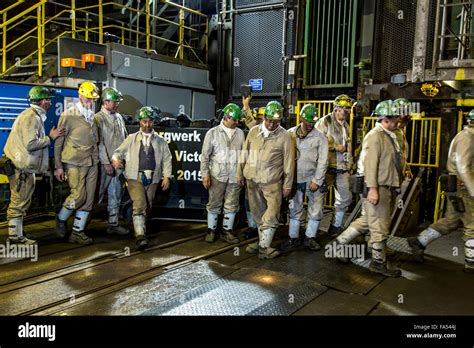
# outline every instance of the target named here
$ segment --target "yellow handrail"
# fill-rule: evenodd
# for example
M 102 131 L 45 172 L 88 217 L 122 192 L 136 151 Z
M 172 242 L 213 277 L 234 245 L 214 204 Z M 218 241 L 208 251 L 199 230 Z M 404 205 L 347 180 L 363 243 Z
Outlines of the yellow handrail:
M 102 44 L 103 42 L 103 5 L 102 0 L 99 0 L 99 43 Z
M 186 7 L 166 0 L 162 0 L 161 2 L 165 4 L 173 6 L 185 11 L 198 15 L 203 17 L 207 17 L 206 15 L 200 12 Z
M 43 70 L 42 61 L 42 48 L 43 44 L 42 31 L 42 6 L 41 6 L 37 8 L 37 22 L 38 36 L 37 41 L 38 51 L 37 49 L 38 57 L 38 76 L 41 77 L 42 75 L 42 68 Z
M 445 192 L 442 190 L 441 185 L 441 180 L 439 177 L 437 185 L 437 190 L 435 204 L 433 220 L 435 222 L 441 218 L 443 214 L 444 208 L 445 196 Z
M 205 36 L 206 63 L 208 49 L 209 29 L 207 16 L 201 12 L 167 1 L 162 0 L 161 3 L 179 8 L 179 22 L 174 21 L 151 14 L 149 10 L 149 0 L 145 0 L 145 12 L 137 9 L 111 1 L 105 2 L 98 0 L 98 4 L 76 8 L 76 0 L 71 0 L 71 6 L 65 5 L 65 9 L 46 19 L 45 13 L 47 0 L 39 0 L 30 7 L 8 19 L 7 12 L 26 1 L 20 0 L 14 4 L 0 11 L 3 21 L 0 25 L 0 32 L 2 36 L 2 45 L 1 49 L 2 61 L 2 67 L 1 74 L 4 75 L 16 66 L 18 62 L 7 68 L 7 53 L 31 39 L 37 39 L 37 49 L 20 60 L 20 64 L 35 54 L 38 53 L 38 75 L 42 76 L 42 60 L 45 47 L 49 45 L 51 41 L 45 42 L 45 26 L 49 23 L 55 23 L 72 29 L 61 33 L 56 38 L 69 34 L 75 39 L 77 33 L 85 31 L 87 41 L 89 31 L 96 33 L 94 29 L 98 29 L 98 42 L 103 44 L 103 29 L 110 27 L 119 29 L 122 35 L 122 44 L 125 43 L 124 31 L 132 32 L 146 37 L 146 51 L 150 52 L 151 39 L 157 39 L 178 46 L 176 53 L 180 59 L 184 59 L 184 49 L 189 49 L 202 62 L 194 51 L 195 47 L 190 46 L 187 42 L 185 35 L 185 31 L 198 33 Z M 146 28 L 144 33 L 138 27 L 136 31 L 126 27 L 125 23 L 115 20 L 122 25 L 111 24 L 104 25 L 103 7 L 113 6 L 125 9 L 134 13 L 146 15 Z M 150 24 L 152 20 L 160 21 L 178 27 L 179 40 L 178 42 L 151 34 Z M 7 42 L 7 32 L 27 21 L 36 18 L 37 20 L 36 27 L 25 33 L 11 42 Z M 99 27 L 90 29 L 87 22 L 86 28 L 77 27 L 76 21 L 79 12 L 87 15 L 91 14 L 99 17 Z M 198 29 L 185 25 L 185 11 L 207 19 L 204 23 L 199 22 Z M 65 13 L 71 13 L 71 19 L 70 24 L 54 21 Z M 97 8 L 99 13 L 86 11 Z M 36 12 L 36 16 L 30 14 L 34 11 Z M 37 34 L 33 35 L 36 30 Z
M 2 10 L 0 10 L 0 14 L 2 14 L 2 15 L 10 10 L 23 3 L 24 2 L 26 1 L 24 0 L 18 0 L 17 3 L 13 4 L 6 8 Z
M 6 26 L 2 28 L 2 71 L 3 73 L 6 69 L 6 48 L 7 42 L 6 38 L 7 32 L 7 28 Z M 7 13 L 5 11 L 3 14 L 3 22 L 5 22 L 7 17 Z
M 13 47 L 9 47 L 15 44 L 19 41 L 26 37 L 31 36 L 29 35 L 37 30 L 37 28 L 33 28 L 23 35 L 13 41 L 7 45 L 6 44 L 5 51 L 6 52 L 10 51 Z M 13 46 L 16 47 L 17 45 Z
M 410 124 L 412 128 L 411 135 L 411 139 L 409 142 L 409 149 L 410 151 L 406 162 L 411 166 L 428 167 L 432 167 L 436 168 L 439 167 L 439 157 L 441 142 L 441 123 L 442 121 L 440 117 L 424 117 L 420 119 L 413 119 Z M 370 116 L 372 117 L 364 117 L 363 120 L 362 137 L 364 138 L 367 132 L 375 126 L 376 117 Z M 419 138 L 415 139 L 415 127 L 419 126 L 420 128 Z M 431 160 L 432 154 L 431 145 L 435 145 L 434 160 Z M 418 154 L 415 153 L 415 142 L 417 139 L 420 143 L 418 145 Z M 429 149 L 426 149 L 421 145 L 427 143 Z M 436 135 L 436 143 L 434 143 L 433 135 Z M 426 150 L 427 155 L 423 157 L 423 151 Z M 366 125 L 370 122 L 370 126 Z
M 44 24 L 48 24 L 49 22 L 53 22 L 55 19 L 59 17 L 63 14 L 67 12 L 70 13 L 73 11 L 71 10 L 63 10 L 53 16 L 44 21 Z M 60 24 L 64 24 L 66 23 L 62 23 Z
M 34 10 L 35 10 L 43 4 L 46 3 L 46 0 L 39 0 L 39 2 L 34 5 L 11 18 L 5 21 L 1 24 L 0 25 L 0 29 L 7 26 L 9 24 L 26 15 Z
M 17 22 L 13 25 L 7 28 L 6 27 L 6 31 L 8 31 L 16 27 L 26 21 L 29 20 L 34 19 L 34 20 L 38 19 L 36 17 L 38 16 L 25 16 L 23 19 Z
M 4 75 L 14 68 L 16 65 L 20 64 L 34 55 L 39 51 L 37 50 L 35 50 L 28 55 L 24 57 L 20 60 L 16 62 L 10 67 L 3 72 L 2 75 Z M 48 40 L 48 42 L 41 47 L 44 48 L 48 46 L 59 38 L 67 34 L 71 33 L 71 31 L 66 31 L 64 32 L 63 32 L 52 39 Z M 32 36 L 31 38 L 37 38 Z

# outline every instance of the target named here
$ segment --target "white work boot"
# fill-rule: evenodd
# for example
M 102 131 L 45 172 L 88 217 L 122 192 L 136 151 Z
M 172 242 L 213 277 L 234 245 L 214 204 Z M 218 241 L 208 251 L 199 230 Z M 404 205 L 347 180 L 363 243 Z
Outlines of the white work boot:
M 433 241 L 441 237 L 442 235 L 441 233 L 430 227 L 428 227 L 428 228 L 422 231 L 417 237 L 417 238 L 421 245 L 425 247 Z
M 376 242 L 372 243 L 372 259 L 369 268 L 370 272 L 378 273 L 384 275 L 388 277 L 400 277 L 402 273 L 399 269 L 388 269 L 386 259 L 386 242 L 384 241 L 382 242 Z
M 13 218 L 9 219 L 8 224 L 8 237 L 7 241 L 11 244 L 19 244 L 32 245 L 37 244 L 37 241 L 28 238 L 23 235 L 23 217 L 15 217 L 17 218 Z
M 223 223 L 222 233 L 221 238 L 225 240 L 227 242 L 232 244 L 239 243 L 239 239 L 233 234 L 233 228 L 236 215 L 236 213 L 232 212 L 230 213 L 226 213 L 224 214 Z
M 67 221 L 74 211 L 63 206 L 60 211 L 56 217 L 56 223 L 55 232 L 58 237 L 63 238 L 66 236 L 67 232 Z
M 362 234 L 356 229 L 350 226 L 336 238 L 335 241 L 337 244 L 344 245 L 349 243 L 356 238 Z M 346 263 L 350 262 L 350 258 L 345 256 L 338 256 L 337 259 L 342 262 Z
M 125 235 L 129 234 L 129 229 L 119 225 L 119 219 L 118 212 L 114 210 L 109 212 L 109 217 L 107 231 L 108 234 L 112 234 Z
M 474 273 L 474 239 L 469 239 L 465 241 L 465 248 L 464 246 L 465 258 L 464 271 L 468 273 Z
M 270 246 L 272 242 L 275 233 L 275 229 L 273 228 L 269 228 L 261 231 L 261 236 L 259 244 L 259 259 L 271 259 L 276 257 L 280 254 L 278 250 Z
M 148 243 L 145 233 L 146 235 L 146 216 L 144 215 L 134 215 L 133 218 L 133 222 L 134 230 L 136 241 L 137 248 L 140 250 L 144 250 L 148 245 Z
M 415 261 L 420 263 L 424 261 L 424 251 L 427 245 L 433 241 L 441 237 L 443 235 L 431 227 L 424 230 L 416 237 L 411 237 L 407 238 L 407 241 L 414 259 Z
M 69 242 L 74 243 L 85 245 L 91 244 L 93 243 L 93 239 L 87 236 L 84 232 L 88 219 L 90 212 L 80 210 L 82 211 L 76 211 L 75 219 L 73 225 L 72 232 L 68 240 Z
M 336 242 L 340 244 L 347 244 L 349 243 L 356 238 L 362 234 L 359 231 L 353 227 L 350 226 L 336 238 Z

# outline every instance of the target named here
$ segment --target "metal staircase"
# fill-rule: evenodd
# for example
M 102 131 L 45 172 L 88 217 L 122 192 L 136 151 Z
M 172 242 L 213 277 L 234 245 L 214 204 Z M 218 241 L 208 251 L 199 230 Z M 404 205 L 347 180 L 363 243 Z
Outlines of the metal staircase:
M 63 36 L 102 44 L 112 41 L 125 45 L 142 49 L 149 53 L 155 53 L 172 57 L 180 61 L 191 61 L 207 64 L 208 20 L 207 15 L 201 13 L 201 0 L 186 1 L 188 7 L 181 5 L 185 1 L 150 0 L 125 0 L 114 2 L 99 0 L 93 5 L 84 0 L 69 0 L 65 1 L 41 0 L 32 5 L 30 1 L 18 0 L 0 10 L 0 33 L 1 39 L 0 56 L 1 62 L 0 79 L 38 83 L 45 82 L 57 73 L 57 40 Z

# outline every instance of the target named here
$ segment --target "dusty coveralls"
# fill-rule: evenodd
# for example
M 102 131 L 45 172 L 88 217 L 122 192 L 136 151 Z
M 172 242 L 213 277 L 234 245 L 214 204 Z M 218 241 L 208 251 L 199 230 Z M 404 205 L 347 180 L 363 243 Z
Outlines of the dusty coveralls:
M 465 212 L 459 212 L 455 210 L 451 201 L 447 198 L 447 209 L 444 217 L 432 224 L 418 235 L 419 242 L 425 247 L 434 240 L 442 236 L 450 233 L 454 231 L 458 228 L 460 221 L 464 226 L 464 231 L 463 235 L 465 256 L 465 268 L 474 270 L 474 127 L 467 126 L 455 136 L 450 145 L 447 164 L 447 169 L 450 174 L 457 176 L 457 196 L 461 198 L 464 204 Z
M 201 164 L 200 168 L 202 177 L 211 177 L 211 185 L 209 189 L 209 200 L 207 205 L 208 219 L 208 228 L 211 230 L 216 230 L 218 217 L 223 207 L 224 216 L 223 223 L 223 230 L 232 232 L 236 214 L 239 210 L 239 198 L 241 189 L 236 180 L 237 168 L 238 162 L 243 144 L 245 140 L 245 136 L 242 130 L 237 128 L 233 129 L 227 128 L 221 121 L 221 124 L 209 130 L 205 136 L 201 154 Z
M 372 249 L 372 259 L 379 263 L 386 263 L 386 241 L 389 235 L 390 231 L 391 216 L 394 205 L 394 200 L 401 183 L 401 171 L 402 165 L 401 160 L 400 147 L 397 141 L 396 135 L 392 132 L 383 129 L 381 124 L 377 123 L 375 127 L 366 135 L 363 141 L 361 154 L 359 162 L 358 174 L 364 176 L 365 185 L 369 188 L 378 188 L 379 196 L 379 201 L 377 205 L 368 202 L 367 198 L 361 197 L 364 213 L 357 219 L 340 235 L 335 240 L 341 244 L 347 244 L 362 233 L 368 229 L 370 234 L 369 245 Z
M 236 178 L 245 178 L 247 183 L 247 190 L 250 209 L 259 229 L 259 247 L 264 248 L 270 247 L 276 229 L 279 223 L 279 217 L 282 200 L 282 189 L 291 189 L 293 181 L 295 168 L 295 146 L 288 132 L 280 126 L 274 132 L 265 132 L 263 123 L 250 130 L 243 147 Z
M 324 133 L 328 140 L 328 168 L 326 174 L 326 179 L 328 187 L 333 186 L 335 191 L 335 202 L 334 204 L 335 212 L 333 224 L 334 227 L 341 227 L 344 215 L 352 201 L 352 193 L 350 187 L 350 171 L 353 165 L 352 148 L 350 137 L 350 129 L 346 120 L 342 125 L 337 121 L 333 112 L 318 120 L 315 127 Z M 337 143 L 346 146 L 346 151 L 342 153 L 335 150 Z
M 154 131 L 147 136 L 141 130 L 128 136 L 122 144 L 113 153 L 112 160 L 125 160 L 125 169 L 124 174 L 127 180 L 128 190 L 133 206 L 133 223 L 136 237 L 145 235 L 146 231 L 146 217 L 148 212 L 152 205 L 158 184 L 164 177 L 171 178 L 172 174 L 172 157 L 166 140 Z
M 328 144 L 326 136 L 315 127 L 304 138 L 300 138 L 297 133 L 298 129 L 301 128 L 301 124 L 288 130 L 295 142 L 296 146 L 296 159 L 297 157 L 296 169 L 297 189 L 290 202 L 290 211 L 289 234 L 289 238 L 298 238 L 299 234 L 300 225 L 302 221 L 303 205 L 305 193 L 308 198 L 307 220 L 306 237 L 313 238 L 316 236 L 320 222 L 323 216 L 324 196 L 320 189 L 323 185 L 328 163 Z M 311 192 L 309 188 L 310 181 L 320 186 L 316 192 Z
M 44 123 L 46 119 L 46 111 L 37 105 L 32 105 L 31 107 L 21 112 L 15 120 L 4 148 L 5 155 L 12 161 L 16 168 L 15 174 L 8 177 L 10 188 L 10 201 L 7 212 L 9 238 L 20 239 L 23 237 L 23 217 L 27 215 L 35 188 L 35 174 L 42 174 L 48 172 L 48 162 L 49 158 L 48 147 L 51 142 L 49 137 L 45 135 Z M 21 174 L 22 180 L 19 179 Z
M 65 222 L 74 211 L 76 211 L 73 227 L 73 232 L 80 233 L 84 232 L 88 217 L 93 207 L 97 181 L 98 177 L 98 146 L 99 138 L 97 126 L 92 112 L 84 108 L 80 101 L 62 113 L 58 123 L 58 127 L 64 127 L 65 131 L 64 136 L 58 137 L 55 142 L 54 148 L 55 164 L 56 169 L 64 169 L 70 189 L 70 194 L 63 203 L 63 207 L 58 215 L 58 220 Z
M 99 203 L 102 201 L 107 191 L 109 221 L 109 225 L 114 226 L 118 226 L 119 211 L 123 193 L 123 185 L 120 180 L 119 177 L 123 170 L 114 170 L 113 176 L 107 175 L 104 168 L 104 164 L 111 164 L 112 156 L 114 152 L 123 142 L 128 135 L 123 118 L 119 113 L 111 113 L 103 107 L 95 116 L 99 132 L 99 160 L 101 164 L 100 186 L 99 193 Z

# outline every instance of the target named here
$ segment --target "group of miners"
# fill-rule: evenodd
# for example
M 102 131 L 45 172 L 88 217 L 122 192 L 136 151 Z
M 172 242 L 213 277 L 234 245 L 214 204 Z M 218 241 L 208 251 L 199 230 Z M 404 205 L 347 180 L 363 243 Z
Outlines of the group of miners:
M 154 111 L 149 107 L 143 107 L 139 111 L 140 130 L 128 136 L 123 117 L 117 111 L 120 102 L 123 98 L 121 92 L 111 86 L 103 89 L 101 97 L 102 104 L 99 112 L 95 113 L 96 103 L 100 96 L 98 86 L 87 80 L 78 87 L 79 101 L 61 113 L 58 124 L 46 136 L 44 125 L 46 114 L 51 106 L 52 93 L 47 87 L 35 86 L 29 91 L 28 97 L 31 107 L 25 110 L 16 118 L 4 149 L 6 157 L 10 160 L 9 167 L 13 168 L 8 176 L 11 195 L 7 212 L 9 243 L 35 244 L 36 241 L 26 237 L 23 231 L 23 220 L 31 203 L 35 185 L 35 174 L 42 174 L 48 172 L 48 146 L 54 140 L 54 175 L 59 182 L 67 181 L 71 193 L 65 200 L 56 218 L 56 232 L 59 237 L 67 237 L 69 242 L 88 245 L 93 243 L 93 239 L 85 233 L 90 214 L 96 201 L 101 201 L 107 191 L 108 203 L 108 233 L 124 235 L 129 233 L 128 228 L 119 225 L 119 210 L 123 194 L 123 186 L 120 176 L 125 175 L 128 190 L 133 206 L 133 225 L 137 246 L 140 250 L 147 246 L 146 229 L 146 217 L 159 184 L 162 190 L 168 190 L 172 173 L 172 162 L 171 155 L 167 142 L 153 130 Z M 67 221 L 74 214 L 73 230 L 68 233 Z M 99 197 L 95 197 L 99 179 Z
M 203 145 L 201 168 L 204 187 L 209 190 L 207 242 L 215 242 L 217 235 L 219 214 L 223 212 L 222 239 L 230 243 L 238 243 L 239 239 L 233 234 L 234 219 L 239 209 L 239 195 L 241 188 L 246 187 L 245 195 L 249 210 L 247 217 L 250 229 L 255 228 L 259 242 L 248 244 L 246 252 L 258 255 L 260 259 L 271 259 L 302 244 L 312 250 L 321 250 L 316 238 L 323 215 L 324 199 L 329 186 L 333 186 L 335 195 L 334 217 L 328 231 L 329 236 L 335 236 L 336 245 L 348 244 L 357 237 L 369 233 L 368 243 L 371 254 L 370 271 L 388 276 L 401 276 L 401 270 L 387 268 L 387 241 L 389 236 L 392 213 L 404 179 L 413 179 L 408 163 L 408 144 L 404 129 L 410 120 L 411 104 L 406 98 L 379 102 L 373 113 L 377 120 L 374 128 L 368 132 L 363 140 L 353 186 L 350 179 L 353 169 L 349 119 L 354 102 L 348 95 L 341 95 L 335 98 L 333 112 L 320 118 L 316 107 L 311 104 L 304 105 L 299 114 L 301 123 L 287 131 L 280 125 L 284 109 L 278 101 L 271 101 L 265 106 L 263 118 L 255 118 L 250 111 L 248 98 L 244 98 L 242 111 L 236 104 L 228 104 L 223 110 L 224 116 L 220 124 L 207 133 Z M 457 199 L 462 201 L 462 210 L 457 210 L 450 199 L 445 218 L 438 221 L 416 237 L 408 238 L 408 244 L 417 259 L 422 259 L 424 249 L 429 242 L 456 229 L 460 222 L 464 223 L 465 271 L 474 272 L 474 110 L 469 113 L 467 127 L 454 138 L 449 151 L 448 170 L 458 189 Z M 277 249 L 271 246 L 277 228 L 283 199 L 289 199 L 289 238 Z M 345 213 L 352 202 L 352 192 L 360 194 L 362 205 L 361 215 L 343 231 L 342 227 Z M 307 219 L 304 239 L 299 238 L 305 195 L 307 199 Z M 250 129 L 246 138 L 242 130 L 236 128 L 241 120 Z M 345 257 L 337 257 L 342 263 L 350 260 Z
M 317 106 L 305 104 L 299 113 L 300 123 L 287 131 L 281 126 L 284 110 L 278 101 L 270 101 L 264 109 L 263 118 L 255 117 L 249 107 L 250 97 L 243 98 L 243 108 L 231 103 L 224 107 L 221 123 L 207 132 L 202 146 L 201 161 L 202 184 L 209 192 L 207 211 L 208 230 L 205 240 L 211 244 L 219 237 L 229 243 L 240 243 L 234 232 L 235 219 L 239 209 L 240 194 L 244 186 L 248 222 L 252 232 L 245 237 L 258 236 L 258 242 L 248 244 L 246 251 L 255 254 L 261 259 L 271 259 L 302 244 L 311 250 L 321 249 L 316 239 L 323 214 L 324 199 L 329 187 L 333 186 L 335 195 L 334 214 L 328 233 L 341 245 L 349 243 L 357 237 L 369 233 L 368 243 L 372 258 L 369 270 L 388 276 L 401 276 L 401 270 L 387 268 L 387 246 L 392 212 L 404 178 L 413 177 L 407 163 L 408 145 L 403 129 L 410 120 L 410 103 L 407 99 L 388 100 L 378 103 L 373 114 L 378 118 L 375 127 L 364 137 L 356 171 L 353 164 L 349 118 L 354 102 L 348 95 L 335 97 L 332 113 L 319 116 Z M 138 132 L 128 135 L 123 118 L 117 111 L 122 95 L 116 88 L 108 87 L 102 91 L 100 112 L 95 113 L 95 104 L 99 98 L 99 90 L 92 82 L 86 81 L 79 86 L 79 101 L 60 115 L 58 125 L 45 135 L 44 123 L 52 95 L 46 87 L 37 86 L 32 88 L 27 96 L 32 106 L 17 116 L 4 151 L 14 168 L 9 175 L 11 198 L 7 213 L 9 222 L 9 242 L 14 243 L 36 243 L 23 235 L 23 219 L 30 205 L 35 183 L 35 175 L 48 171 L 48 146 L 54 141 L 55 177 L 61 182 L 66 180 L 71 190 L 56 218 L 56 233 L 74 243 L 91 244 L 94 240 L 84 232 L 95 201 L 101 202 L 107 192 L 109 217 L 107 233 L 128 234 L 128 228 L 119 225 L 119 210 L 124 188 L 120 176 L 124 176 L 133 206 L 133 227 L 138 249 L 146 248 L 146 218 L 157 189 L 169 190 L 172 173 L 171 154 L 166 141 L 153 130 L 154 112 L 150 107 L 142 107 L 138 113 L 140 128 Z M 449 200 L 446 216 L 415 237 L 407 239 L 413 253 L 420 260 L 426 246 L 435 239 L 454 230 L 461 221 L 464 225 L 465 271 L 474 272 L 474 110 L 469 113 L 467 127 L 455 137 L 449 150 L 448 169 L 456 200 Z M 271 245 L 280 222 L 281 205 L 284 199 L 289 200 L 289 238 L 277 249 Z M 342 228 L 345 214 L 352 201 L 352 191 L 361 195 L 362 213 L 346 230 Z M 307 218 L 304 238 L 300 238 L 305 196 L 307 200 Z M 74 214 L 73 231 L 67 232 L 67 220 Z M 249 130 L 247 136 L 239 126 L 242 121 Z M 219 214 L 223 214 L 222 229 L 218 228 Z M 357 185 L 350 185 L 354 170 Z M 99 197 L 94 196 L 99 184 Z

